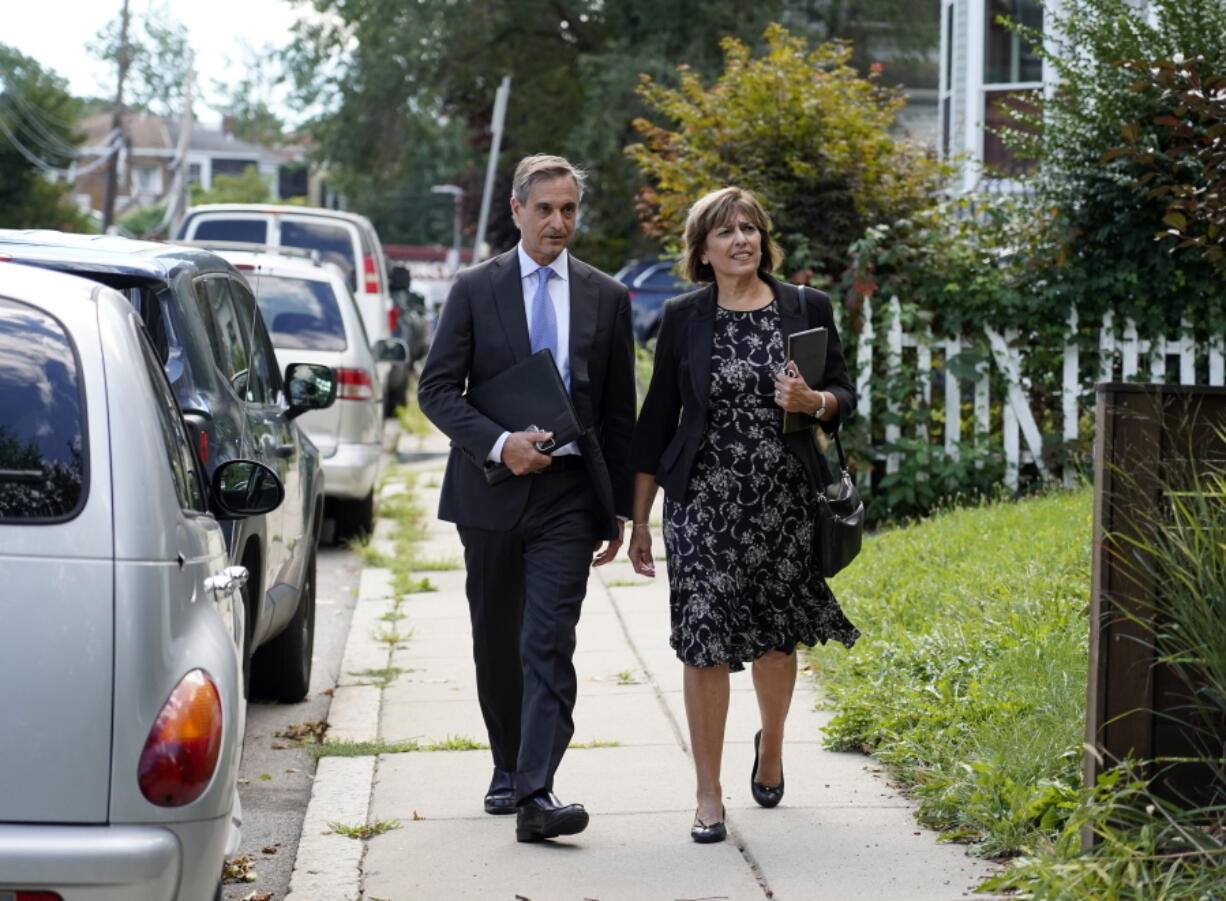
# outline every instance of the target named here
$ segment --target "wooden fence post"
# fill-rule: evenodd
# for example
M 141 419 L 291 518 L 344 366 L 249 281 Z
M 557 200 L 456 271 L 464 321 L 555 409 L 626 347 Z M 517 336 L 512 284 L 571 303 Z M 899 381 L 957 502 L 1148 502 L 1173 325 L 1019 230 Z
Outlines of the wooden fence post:
M 888 304 L 890 319 L 887 335 L 887 378 L 889 385 L 894 386 L 898 378 L 901 362 L 902 339 L 901 306 L 897 296 L 892 296 Z M 900 413 L 898 402 L 895 394 L 891 392 L 887 397 L 887 410 L 893 421 L 886 422 L 885 431 L 886 444 L 896 444 L 901 436 L 901 428 L 897 420 Z M 894 450 L 886 455 L 886 474 L 898 472 L 902 456 Z
M 1072 307 L 1069 312 L 1067 323 L 1068 331 L 1063 359 L 1062 402 L 1063 430 L 1062 437 L 1066 443 L 1076 441 L 1078 434 L 1079 415 L 1078 404 L 1080 389 L 1079 362 L 1079 351 L 1076 341 L 1079 323 L 1077 307 Z M 1071 489 L 1075 483 L 1075 472 L 1072 466 L 1065 464 L 1063 468 L 1063 484 Z
M 945 363 L 944 378 L 944 401 L 945 423 L 944 444 L 947 455 L 952 459 L 958 459 L 958 443 L 961 437 L 961 401 L 959 379 L 949 370 L 949 361 L 961 354 L 961 334 L 946 338 L 944 345 Z

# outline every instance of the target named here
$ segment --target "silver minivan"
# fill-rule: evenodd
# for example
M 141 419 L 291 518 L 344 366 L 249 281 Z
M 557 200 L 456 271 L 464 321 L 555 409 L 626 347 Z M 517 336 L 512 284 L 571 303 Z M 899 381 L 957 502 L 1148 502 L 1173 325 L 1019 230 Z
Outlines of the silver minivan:
M 239 650 L 243 627 L 236 599 L 247 573 L 230 563 L 217 515 L 232 518 L 270 512 L 285 494 L 273 470 L 247 459 L 226 461 L 207 484 L 165 373 L 135 309 L 123 295 L 92 280 L 0 262 L 0 622 L 0 816 L 0 898 L 33 897 L 66 901 L 209 901 L 218 895 L 225 855 L 238 847 L 240 816 L 236 779 L 245 719 Z
M 376 229 L 367 217 L 351 212 L 324 208 L 271 204 L 206 204 L 189 208 L 175 231 L 175 240 L 186 242 L 238 242 L 272 249 L 287 247 L 316 251 L 324 261 L 336 263 L 343 269 L 371 343 L 397 334 L 399 311 L 391 296 L 386 259 Z M 409 363 L 379 363 L 383 391 L 384 411 L 387 416 L 406 402 L 409 377 Z

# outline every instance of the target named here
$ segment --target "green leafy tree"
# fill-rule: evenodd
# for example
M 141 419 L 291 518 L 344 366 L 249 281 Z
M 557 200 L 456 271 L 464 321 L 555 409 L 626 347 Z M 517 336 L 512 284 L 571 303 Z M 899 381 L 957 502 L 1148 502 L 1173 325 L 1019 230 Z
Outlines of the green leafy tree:
M 267 202 L 270 197 L 270 186 L 254 164 L 245 168 L 241 175 L 217 175 L 213 177 L 211 186 L 208 190 L 197 184 L 193 184 L 190 189 L 192 205 L 211 203 L 258 203 Z
M 647 105 L 675 124 L 669 129 L 642 118 L 635 123 L 645 140 L 626 149 L 652 183 L 639 197 L 646 231 L 662 240 L 677 244 L 688 206 L 702 193 L 735 183 L 757 194 L 771 212 L 790 266 L 812 268 L 827 285 L 840 275 L 847 264 L 847 247 L 871 225 L 898 219 L 932 204 L 946 171 L 926 150 L 890 132 L 904 100 L 899 91 L 881 87 L 874 74 L 862 76 L 850 65 L 851 47 L 833 42 L 809 50 L 805 41 L 773 23 L 765 32 L 766 51 L 755 59 L 747 45 L 734 38 L 724 39 L 725 71 L 709 88 L 695 72 L 682 71 L 680 87 L 671 89 L 644 75 L 639 91 Z
M 129 67 L 125 81 L 124 100 L 127 107 L 146 111 L 158 115 L 179 115 L 183 108 L 187 69 L 191 50 L 185 26 L 173 16 L 167 4 L 149 7 L 145 14 L 130 14 L 127 48 Z M 118 66 L 122 12 L 101 29 L 87 48 L 96 58 Z
M 82 231 L 88 224 L 67 198 L 68 185 L 50 180 L 47 168 L 64 169 L 75 159 L 76 148 L 82 138 L 74 126 L 79 114 L 79 103 L 66 91 L 66 81 L 11 47 L 0 44 L 0 225 L 12 228 L 55 228 Z
M 1134 190 L 1148 168 L 1124 154 L 1102 160 L 1124 138 L 1164 156 L 1182 139 L 1154 121 L 1172 110 L 1158 91 L 1133 91 L 1137 74 L 1117 64 L 1122 60 L 1200 58 L 1205 72 L 1221 72 L 1226 64 L 1226 5 L 1219 0 L 1153 0 L 1142 10 L 1126 0 L 1062 0 L 1058 7 L 1045 4 L 1044 37 L 1021 27 L 1021 34 L 1041 50 L 1060 87 L 1042 99 L 1038 113 L 1015 116 L 1034 133 L 1007 128 L 1002 135 L 1023 154 L 1040 162 L 1033 185 L 1040 206 L 1052 212 L 1045 253 L 1049 264 L 1042 273 L 1043 290 L 1065 308 L 1074 301 L 1088 320 L 1108 311 L 1134 319 L 1143 331 L 1176 331 L 1185 316 L 1198 328 L 1223 328 L 1223 284 L 1208 261 L 1171 254 L 1170 245 L 1153 241 L 1155 227 L 1166 214 L 1167 199 Z M 1150 187 L 1172 182 L 1159 178 Z
M 1202 59 L 1179 59 L 1173 60 L 1129 61 L 1124 65 L 1141 75 L 1133 90 L 1156 95 L 1168 110 L 1152 122 L 1171 136 L 1170 146 L 1162 149 L 1140 144 L 1141 122 L 1128 123 L 1123 133 L 1132 143 L 1103 155 L 1104 163 L 1124 155 L 1145 171 L 1135 187 L 1147 190 L 1148 196 L 1168 201 L 1161 221 L 1167 227 L 1155 237 L 1178 240 L 1175 251 L 1199 249 L 1203 259 L 1213 265 L 1220 274 L 1226 274 L 1226 150 L 1226 71 L 1202 72 Z
M 237 138 L 260 146 L 275 147 L 282 144 L 286 125 L 273 110 L 273 90 L 278 81 L 278 74 L 267 66 L 267 60 L 277 52 L 267 44 L 260 52 L 246 46 L 243 50 L 244 75 L 232 85 L 214 80 L 214 90 L 224 98 L 215 108 L 228 118 L 231 131 Z

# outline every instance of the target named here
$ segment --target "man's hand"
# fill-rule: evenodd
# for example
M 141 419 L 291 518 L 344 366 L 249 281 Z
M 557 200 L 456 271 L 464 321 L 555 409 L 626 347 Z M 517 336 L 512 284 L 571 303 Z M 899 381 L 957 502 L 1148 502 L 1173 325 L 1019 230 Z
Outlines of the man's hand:
M 614 560 L 624 540 L 624 522 L 618 520 L 618 534 L 616 538 L 610 540 L 603 550 L 600 550 L 600 542 L 596 543 L 594 550 L 598 552 L 593 560 L 593 566 L 601 566 Z
M 501 453 L 502 462 L 517 476 L 528 474 L 545 468 L 551 464 L 551 457 L 536 450 L 535 443 L 547 440 L 553 437 L 553 432 L 522 431 L 510 433 L 503 445 Z

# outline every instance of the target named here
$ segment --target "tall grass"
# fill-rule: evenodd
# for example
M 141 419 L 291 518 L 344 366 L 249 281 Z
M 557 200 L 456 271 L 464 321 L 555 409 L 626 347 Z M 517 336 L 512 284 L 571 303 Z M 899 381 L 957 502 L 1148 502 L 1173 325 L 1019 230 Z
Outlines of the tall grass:
M 908 786 L 918 804 L 920 820 L 954 838 L 977 842 L 982 855 L 1016 855 L 1055 836 L 1074 810 L 1079 782 L 1086 688 L 1091 515 L 1091 491 L 1084 489 L 1013 502 L 999 502 L 939 514 L 924 522 L 871 537 L 860 558 L 831 584 L 843 607 L 864 634 L 852 652 L 831 645 L 811 652 L 836 714 L 826 733 L 829 746 L 872 753 Z

